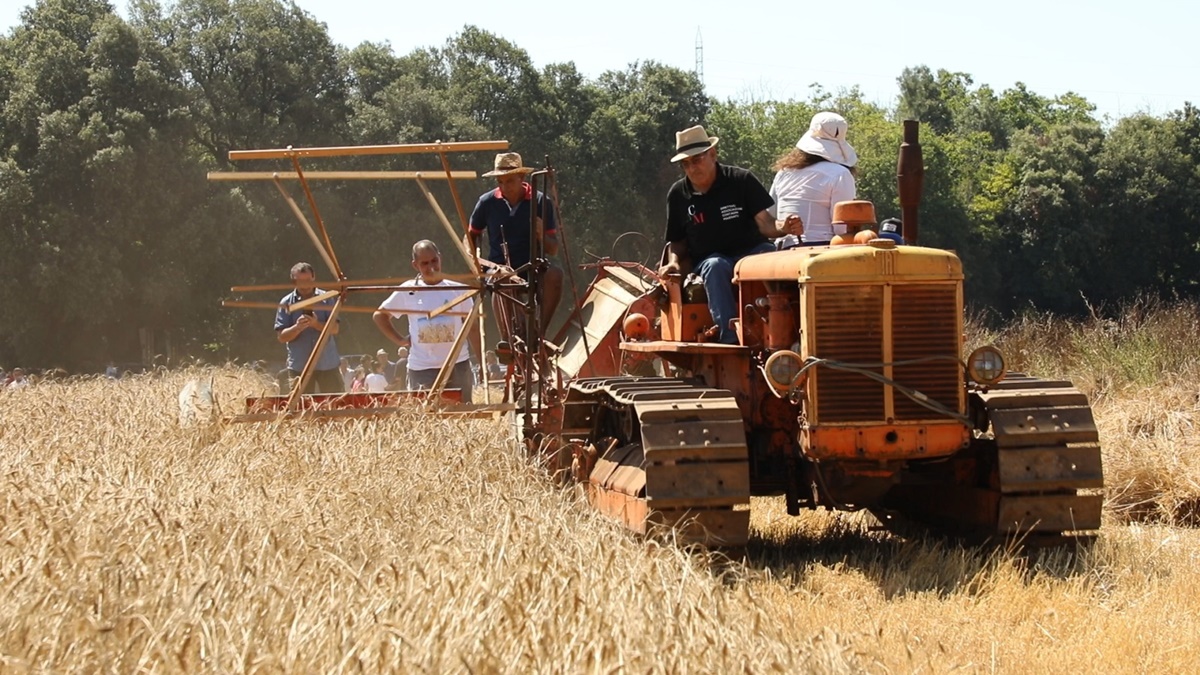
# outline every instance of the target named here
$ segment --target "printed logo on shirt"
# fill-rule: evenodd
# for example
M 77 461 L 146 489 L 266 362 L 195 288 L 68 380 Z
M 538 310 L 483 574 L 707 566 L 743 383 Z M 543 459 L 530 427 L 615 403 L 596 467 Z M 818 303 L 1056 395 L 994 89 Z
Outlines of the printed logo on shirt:
M 742 209 L 739 205 L 733 204 L 721 206 L 721 215 L 723 220 L 735 220 L 739 218 Z
M 704 213 L 696 208 L 695 204 L 690 204 L 687 210 L 688 214 L 691 218 L 694 224 L 704 224 Z
M 421 344 L 453 343 L 456 336 L 457 321 L 440 321 L 421 318 L 417 320 L 418 339 Z

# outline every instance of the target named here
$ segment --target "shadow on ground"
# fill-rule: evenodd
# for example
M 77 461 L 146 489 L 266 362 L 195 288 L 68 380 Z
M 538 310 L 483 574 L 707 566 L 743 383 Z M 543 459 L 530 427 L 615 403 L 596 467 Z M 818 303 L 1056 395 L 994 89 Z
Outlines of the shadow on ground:
M 833 514 L 818 516 L 818 522 L 784 531 L 777 528 L 768 533 L 752 530 L 749 543 L 742 549 L 714 555 L 714 567 L 731 578 L 765 573 L 785 584 L 804 585 L 811 575 L 831 570 L 858 574 L 878 587 L 886 598 L 931 592 L 942 595 L 982 593 L 998 569 L 1006 567 L 1016 570 L 1029 582 L 1038 576 L 1066 579 L 1088 574 L 1095 568 L 1094 541 L 1086 541 L 1051 547 L 1027 546 L 1017 540 L 971 542 L 925 533 L 902 537 L 877 529 L 872 518 L 866 515 Z

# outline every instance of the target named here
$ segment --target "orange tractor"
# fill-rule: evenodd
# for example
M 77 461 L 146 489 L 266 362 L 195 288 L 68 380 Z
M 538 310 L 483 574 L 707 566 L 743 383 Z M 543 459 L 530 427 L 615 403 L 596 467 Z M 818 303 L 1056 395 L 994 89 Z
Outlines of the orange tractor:
M 597 277 L 555 341 L 542 341 L 534 317 L 516 346 L 510 378 L 523 440 L 564 480 L 582 483 L 592 506 L 640 533 L 658 524 L 675 527 L 685 540 L 733 546 L 747 542 L 750 496 L 783 495 L 790 515 L 808 509 L 869 510 L 889 529 L 919 525 L 934 531 L 966 535 L 1061 538 L 1088 534 L 1100 528 L 1103 479 L 1097 429 L 1086 397 L 1069 383 L 1005 372 L 1003 355 L 990 345 L 964 355 L 963 270 L 955 253 L 916 245 L 922 170 L 917 123 L 905 122 L 898 174 L 906 245 L 864 234 L 856 244 L 805 247 L 745 257 L 735 269 L 738 345 L 705 342 L 712 321 L 701 289 L 676 281 L 661 283 L 640 264 L 599 263 Z M 536 259 L 530 284 L 538 283 Z
M 662 282 L 641 264 L 605 260 L 592 265 L 598 274 L 558 335 L 547 341 L 536 300 L 550 265 L 541 248 L 540 220 L 531 212 L 531 261 L 518 269 L 486 269 L 465 246 L 457 246 L 472 271 L 463 295 L 427 312 L 468 314 L 431 392 L 335 395 L 300 395 L 317 359 L 311 357 L 291 394 L 250 398 L 242 422 L 286 416 L 341 417 L 390 414 L 414 398 L 457 400 L 461 393 L 441 389 L 485 302 L 459 307 L 479 292 L 499 298 L 509 359 L 503 405 L 455 406 L 449 414 L 495 414 L 512 411 L 523 441 L 561 480 L 581 483 L 594 507 L 640 533 L 658 524 L 675 527 L 685 540 L 734 546 L 747 542 L 750 496 L 783 495 L 791 515 L 804 508 L 869 509 L 887 528 L 907 529 L 909 523 L 964 535 L 1061 537 L 1085 535 L 1100 528 L 1103 479 L 1097 430 L 1086 397 L 1069 383 L 1005 372 L 1003 355 L 990 345 L 964 355 L 962 264 L 953 252 L 915 245 L 923 174 L 916 122 L 905 122 L 898 172 L 905 246 L 864 229 L 836 244 L 750 255 L 735 267 L 738 345 L 712 343 L 713 325 L 702 287 L 679 279 Z M 340 265 L 308 184 L 308 180 L 415 179 L 452 239 L 459 238 L 426 182 L 445 179 L 464 228 L 467 219 L 454 181 L 476 177 L 473 172 L 451 172 L 448 153 L 507 150 L 506 140 L 429 144 L 233 151 L 230 160 L 287 159 L 295 171 L 213 173 L 210 180 L 272 180 L 333 274 L 325 292 L 287 307 L 288 311 L 329 307 L 330 316 L 313 352 L 319 352 L 339 311 L 374 312 L 375 305 L 350 305 L 347 297 L 399 289 L 402 278 L 350 281 Z M 437 153 L 440 172 L 303 172 L 300 159 L 400 153 Z M 839 203 L 847 224 L 870 225 L 875 220 L 870 203 Z M 284 180 L 299 180 L 316 222 L 313 227 L 283 185 Z M 557 201 L 553 169 L 531 173 L 527 179 Z M 279 308 L 274 302 L 226 301 L 225 306 Z M 234 286 L 233 291 L 278 291 L 287 286 Z

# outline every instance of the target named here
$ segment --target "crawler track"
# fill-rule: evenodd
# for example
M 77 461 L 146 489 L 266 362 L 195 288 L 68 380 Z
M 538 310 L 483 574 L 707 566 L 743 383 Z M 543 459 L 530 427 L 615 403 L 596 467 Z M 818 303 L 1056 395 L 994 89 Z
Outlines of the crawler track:
M 987 433 L 976 439 L 968 450 L 944 465 L 913 466 L 887 496 L 887 515 L 899 521 L 906 519 L 921 522 L 938 529 L 976 536 L 1024 536 L 1046 542 L 1091 536 L 1101 525 L 1103 475 L 1098 432 L 1086 396 L 1069 382 L 1041 379 L 1013 373 L 1006 380 L 984 392 L 972 393 L 972 410 Z
M 594 507 L 637 533 L 646 533 L 656 527 L 672 527 L 681 541 L 726 546 L 742 546 L 747 542 L 749 521 L 749 471 L 743 417 L 731 393 L 672 378 L 619 377 L 580 379 L 572 383 L 565 401 L 562 440 L 574 450 L 573 475 L 583 484 Z
M 992 492 L 998 494 L 997 531 L 1007 533 L 1030 531 L 1043 534 L 1099 530 L 1101 522 L 1103 475 L 1098 432 L 1087 398 L 1069 382 L 1044 380 L 1018 374 L 985 393 L 975 394 L 985 407 L 992 430 L 996 463 L 989 473 Z

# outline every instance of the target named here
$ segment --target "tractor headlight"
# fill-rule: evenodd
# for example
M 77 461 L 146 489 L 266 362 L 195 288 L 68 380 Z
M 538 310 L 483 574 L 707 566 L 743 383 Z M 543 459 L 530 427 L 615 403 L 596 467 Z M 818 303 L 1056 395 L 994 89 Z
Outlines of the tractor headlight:
M 796 352 L 789 350 L 781 350 L 772 354 L 766 361 L 765 368 L 768 383 L 778 391 L 787 391 L 791 389 L 800 373 L 804 362 Z
M 975 349 L 967 359 L 968 376 L 975 382 L 984 385 L 994 385 L 1001 381 L 1006 373 L 1004 357 L 996 347 L 989 345 Z

